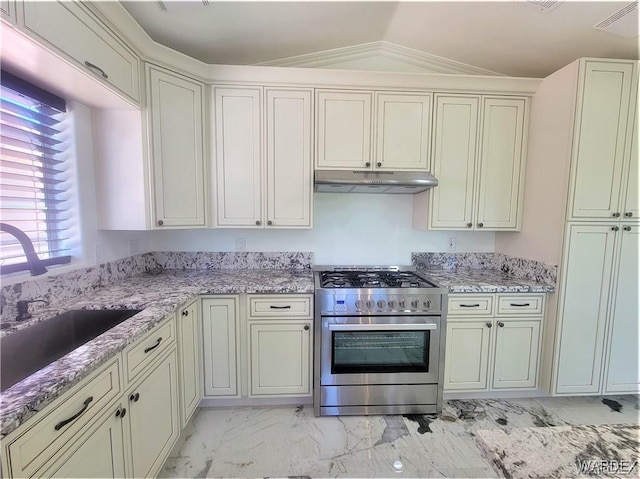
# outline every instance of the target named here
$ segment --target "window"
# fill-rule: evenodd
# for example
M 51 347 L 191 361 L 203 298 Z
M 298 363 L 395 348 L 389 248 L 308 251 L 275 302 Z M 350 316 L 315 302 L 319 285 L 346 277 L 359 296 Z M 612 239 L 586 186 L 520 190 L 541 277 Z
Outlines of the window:
M 66 110 L 65 102 L 56 96 L 3 71 L 0 77 L 0 222 L 17 228 L 26 234 L 39 258 L 46 265 L 69 263 L 67 240 L 70 220 L 67 205 L 69 198 L 66 185 L 68 159 L 64 157 L 60 135 L 62 131 L 61 122 Z M 23 245 L 14 235 L 2 231 L 0 235 L 0 274 L 29 270 Z

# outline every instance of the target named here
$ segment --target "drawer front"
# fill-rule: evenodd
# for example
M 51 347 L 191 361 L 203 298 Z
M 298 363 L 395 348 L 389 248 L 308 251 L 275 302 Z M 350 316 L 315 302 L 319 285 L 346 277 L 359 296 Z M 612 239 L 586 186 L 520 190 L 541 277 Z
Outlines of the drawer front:
M 8 461 L 13 477 L 30 477 L 47 461 L 70 443 L 96 415 L 100 414 L 111 401 L 121 394 L 122 388 L 120 375 L 119 360 L 116 359 L 108 366 L 92 377 L 79 389 L 73 390 L 57 399 L 51 412 L 44 412 L 45 416 L 8 445 Z
M 494 295 L 465 295 L 449 294 L 448 311 L 448 316 L 493 316 L 493 305 Z
M 44 40 L 72 58 L 79 64 L 79 68 L 100 80 L 109 83 L 138 103 L 140 99 L 139 83 L 140 78 L 138 57 L 97 22 L 90 14 L 73 2 L 26 2 L 24 4 L 24 24 L 27 31 Z
M 249 303 L 249 318 L 255 319 L 291 317 L 309 319 L 312 317 L 312 301 L 310 295 L 251 295 L 248 297 Z
M 544 312 L 544 294 L 525 294 L 523 295 L 498 295 L 497 306 L 497 315 L 515 316 L 518 315 L 542 315 Z
M 146 336 L 129 347 L 124 353 L 125 363 L 125 371 L 127 383 L 135 379 L 148 365 L 152 363 L 170 346 L 176 342 L 175 321 L 169 320 L 158 327 Z

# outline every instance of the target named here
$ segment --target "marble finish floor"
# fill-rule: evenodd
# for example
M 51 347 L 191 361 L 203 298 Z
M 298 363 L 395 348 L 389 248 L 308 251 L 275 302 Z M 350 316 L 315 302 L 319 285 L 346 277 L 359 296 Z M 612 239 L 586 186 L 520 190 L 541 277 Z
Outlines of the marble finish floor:
M 498 477 L 477 446 L 475 435 L 478 430 L 507 430 L 515 428 L 577 425 L 622 424 L 637 424 L 640 411 L 638 396 L 618 396 L 605 399 L 598 397 L 549 398 L 494 400 L 447 400 L 440 416 L 372 416 L 314 417 L 312 406 L 201 408 L 185 431 L 186 439 L 175 456 L 169 457 L 159 477 L 219 478 L 247 477 Z

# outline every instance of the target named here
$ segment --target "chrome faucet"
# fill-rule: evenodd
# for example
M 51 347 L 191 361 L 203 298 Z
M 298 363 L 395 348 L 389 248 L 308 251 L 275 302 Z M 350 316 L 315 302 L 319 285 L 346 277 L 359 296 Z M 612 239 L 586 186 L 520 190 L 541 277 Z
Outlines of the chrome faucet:
M 15 237 L 20 243 L 25 254 L 30 272 L 32 276 L 40 275 L 46 273 L 47 269 L 39 258 L 30 239 L 23 231 L 16 227 L 5 223 L 0 223 L 0 231 L 8 233 Z
M 16 305 L 18 313 L 16 317 L 16 321 L 21 321 L 29 319 L 33 316 L 30 313 L 28 308 L 30 303 L 41 302 L 47 304 L 48 306 L 49 302 L 45 300 L 41 299 L 35 299 L 33 300 L 21 300 L 17 301 Z

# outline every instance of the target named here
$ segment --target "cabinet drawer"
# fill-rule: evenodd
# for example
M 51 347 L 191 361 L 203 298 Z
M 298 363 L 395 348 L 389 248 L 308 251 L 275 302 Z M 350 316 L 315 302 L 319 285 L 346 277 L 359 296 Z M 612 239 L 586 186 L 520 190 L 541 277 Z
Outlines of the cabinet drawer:
M 448 316 L 492 316 L 493 312 L 493 295 L 458 295 L 452 294 L 449 296 L 448 309 Z
M 139 80 L 139 61 L 136 55 L 123 44 L 84 9 L 74 2 L 35 2 L 25 1 L 24 6 L 24 26 L 27 31 L 52 45 L 76 61 L 80 69 L 113 86 L 136 102 L 140 101 Z
M 310 319 L 312 315 L 311 295 L 257 295 L 255 296 L 249 296 L 249 318 L 257 318 L 292 317 Z
M 510 316 L 519 315 L 543 315 L 544 295 L 542 294 L 526 294 L 524 295 L 498 295 L 497 306 L 497 315 L 506 315 Z
M 8 445 L 8 461 L 13 477 L 28 477 L 32 475 L 47 461 L 70 443 L 83 429 L 98 414 L 115 398 L 119 395 L 122 389 L 119 364 L 117 359 L 110 363 L 107 367 L 88 379 L 82 386 L 62 396 L 52 404 L 52 409 L 43 413 L 46 415 Z
M 175 331 L 175 325 L 173 320 L 169 320 L 158 327 L 142 339 L 133 344 L 124 352 L 125 364 L 125 374 L 127 382 L 130 382 L 138 376 L 142 371 L 165 351 L 170 345 L 174 344 L 176 340 Z

